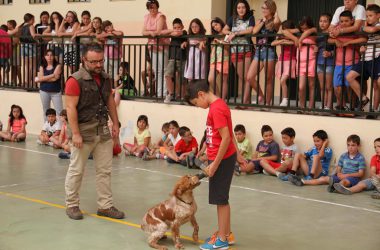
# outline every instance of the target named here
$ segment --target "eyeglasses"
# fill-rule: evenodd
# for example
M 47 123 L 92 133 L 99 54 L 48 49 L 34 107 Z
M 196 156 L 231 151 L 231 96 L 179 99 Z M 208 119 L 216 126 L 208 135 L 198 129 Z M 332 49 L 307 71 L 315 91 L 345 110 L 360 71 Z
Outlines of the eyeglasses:
M 105 59 L 97 60 L 88 60 L 86 59 L 87 62 L 93 65 L 99 64 L 103 64 L 105 61 Z

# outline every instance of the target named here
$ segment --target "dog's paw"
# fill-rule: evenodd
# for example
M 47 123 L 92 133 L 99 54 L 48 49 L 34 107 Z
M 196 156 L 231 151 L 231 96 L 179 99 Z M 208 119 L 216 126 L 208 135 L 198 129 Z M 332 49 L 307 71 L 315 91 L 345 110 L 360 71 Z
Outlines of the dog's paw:
M 196 243 L 198 243 L 199 238 L 197 233 L 193 233 L 193 241 Z
M 184 249 L 184 247 L 182 243 L 177 243 L 175 246 L 176 249 Z

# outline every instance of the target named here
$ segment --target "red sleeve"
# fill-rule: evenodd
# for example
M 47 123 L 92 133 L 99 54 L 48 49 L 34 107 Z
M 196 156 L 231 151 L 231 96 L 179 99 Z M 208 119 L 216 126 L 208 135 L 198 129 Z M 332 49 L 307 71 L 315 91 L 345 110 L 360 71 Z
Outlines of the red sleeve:
M 184 142 L 182 138 L 181 140 L 179 140 L 175 146 L 175 152 L 182 152 L 183 150 L 182 151 L 183 147 L 183 144 Z
M 376 167 L 377 156 L 375 155 L 373 156 L 372 156 L 370 164 L 370 167 Z
M 227 114 L 228 110 L 225 110 L 223 105 L 218 105 L 214 110 L 212 120 L 213 118 L 214 125 L 214 129 L 218 129 L 229 126 L 228 125 L 228 122 L 226 114 Z
M 192 149 L 195 148 L 198 150 L 198 145 L 197 141 L 195 137 L 194 136 L 191 143 L 192 145 L 191 144 Z
M 65 92 L 65 94 L 71 96 L 79 96 L 80 94 L 80 89 L 78 81 L 75 78 L 71 77 L 66 81 Z

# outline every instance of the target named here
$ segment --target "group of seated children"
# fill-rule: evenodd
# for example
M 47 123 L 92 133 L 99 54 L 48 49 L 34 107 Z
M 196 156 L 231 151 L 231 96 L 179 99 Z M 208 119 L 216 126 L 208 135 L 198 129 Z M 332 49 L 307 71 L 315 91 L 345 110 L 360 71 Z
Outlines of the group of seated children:
M 139 115 L 137 122 L 137 127 L 134 132 L 134 142 L 133 144 L 126 142 L 122 145 L 127 156 L 132 155 L 142 158 L 143 160 L 160 159 L 164 159 L 171 163 L 177 163 L 190 168 L 194 165 L 195 156 L 196 158 L 198 151 L 198 145 L 197 140 L 193 137 L 189 128 L 185 126 L 180 127 L 178 123 L 174 120 L 162 125 L 162 136 L 157 143 L 151 143 L 151 135 L 149 128 L 148 117 L 144 115 Z
M 297 147 L 294 143 L 295 135 L 294 129 L 289 127 L 281 131 L 282 141 L 284 145 L 279 150 L 279 145 L 273 140 L 273 131 L 270 126 L 266 125 L 262 126 L 261 132 L 263 140 L 258 143 L 256 151 L 252 153 L 252 146 L 247 138 L 244 126 L 239 124 L 234 130 L 238 148 L 240 153 L 247 161 L 243 164 L 236 163 L 235 170 L 235 174 L 239 176 L 242 172 L 249 174 L 263 173 L 267 175 L 273 175 L 284 181 L 288 181 L 296 186 L 311 185 L 319 185 L 326 184 L 328 192 L 335 192 L 348 195 L 366 190 L 378 190 L 371 196 L 380 200 L 380 137 L 374 141 L 375 155 L 371 158 L 370 167 L 370 177 L 364 180 L 360 180 L 365 176 L 366 165 L 364 157 L 359 151 L 360 145 L 360 137 L 357 135 L 350 135 L 347 139 L 347 151 L 341 155 L 335 170 L 329 175 L 333 150 L 329 146 L 328 134 L 323 130 L 316 131 L 313 135 L 314 146 L 304 153 L 298 152 Z

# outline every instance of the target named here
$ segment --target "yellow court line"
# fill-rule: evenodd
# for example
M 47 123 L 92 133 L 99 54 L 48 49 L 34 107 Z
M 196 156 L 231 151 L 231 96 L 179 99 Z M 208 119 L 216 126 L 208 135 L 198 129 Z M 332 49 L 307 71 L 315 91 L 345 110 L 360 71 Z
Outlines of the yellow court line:
M 56 204 L 38 199 L 36 199 L 16 194 L 5 192 L 1 192 L 0 190 L 0 195 L 3 195 L 9 197 L 31 202 L 46 205 L 52 207 L 63 209 L 66 209 L 66 207 L 62 205 Z M 132 227 L 139 228 L 140 230 L 140 225 L 126 221 L 107 217 L 99 216 L 97 214 L 89 213 L 85 211 L 82 210 L 83 214 L 85 214 L 92 217 L 108 221 L 125 225 Z M 180 235 L 180 238 L 186 240 L 194 242 L 192 238 L 192 237 Z M 171 236 L 171 235 L 170 231 L 165 235 Z M 204 241 L 199 240 L 198 243 L 204 243 Z

